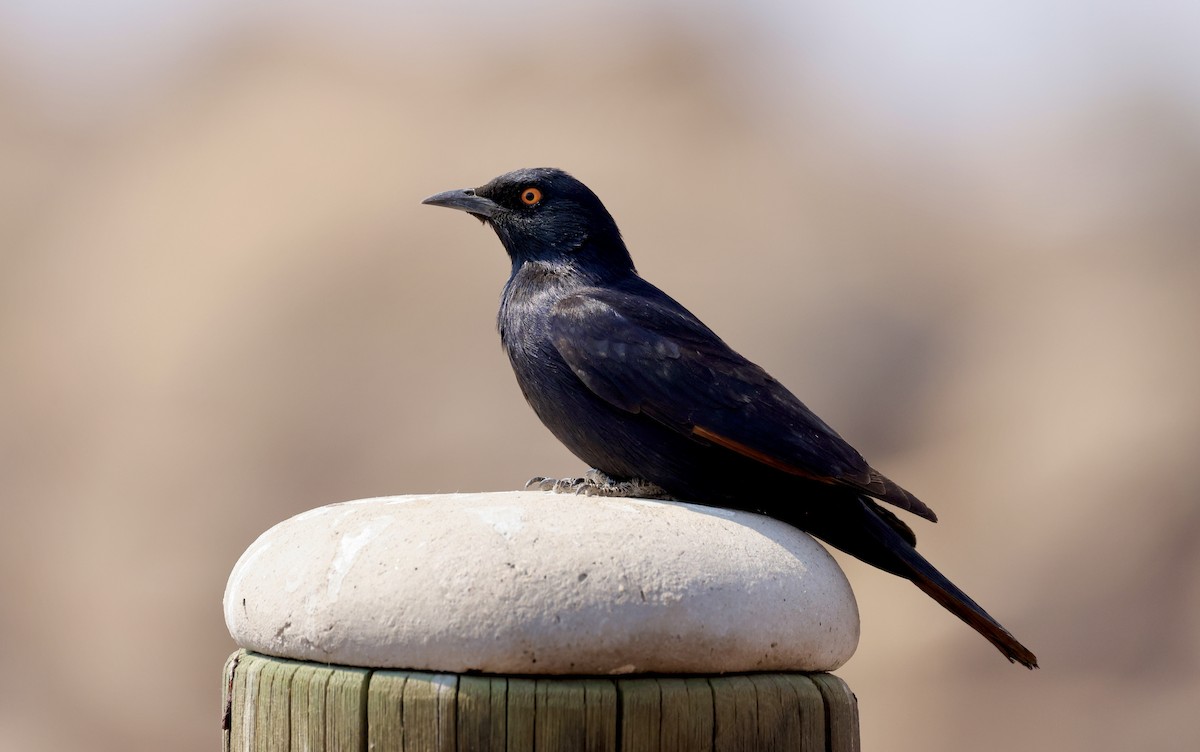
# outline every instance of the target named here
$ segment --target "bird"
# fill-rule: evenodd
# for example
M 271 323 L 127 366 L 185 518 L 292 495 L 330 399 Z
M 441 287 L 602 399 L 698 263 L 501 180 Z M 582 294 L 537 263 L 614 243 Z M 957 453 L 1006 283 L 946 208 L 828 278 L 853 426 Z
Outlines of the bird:
M 988 640 L 1009 660 L 1036 669 L 1037 656 L 917 552 L 915 533 L 889 506 L 935 523 L 938 517 L 922 501 L 869 465 L 859 452 L 766 371 L 736 352 L 688 309 L 639 275 L 616 223 L 595 193 L 567 172 L 554 168 L 523 168 L 501 175 L 477 188 L 450 190 L 428 197 L 421 203 L 464 211 L 492 228 L 506 251 L 512 268 L 503 289 L 497 320 L 501 340 L 524 398 L 551 433 L 591 469 L 581 478 L 533 478 L 532 487 L 589 494 L 667 498 L 764 514 L 792 525 L 873 566 L 909 581 Z

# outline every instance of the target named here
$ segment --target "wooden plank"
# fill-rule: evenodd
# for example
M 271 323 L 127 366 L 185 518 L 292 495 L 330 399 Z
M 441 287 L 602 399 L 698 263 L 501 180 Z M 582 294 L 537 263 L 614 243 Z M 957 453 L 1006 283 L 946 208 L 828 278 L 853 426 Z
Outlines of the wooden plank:
M 505 752 L 507 683 L 504 678 L 464 675 L 459 678 L 457 700 L 457 736 L 460 749 L 484 752 Z
M 371 671 L 366 669 L 337 667 L 331 670 L 326 686 L 325 699 L 325 747 L 331 752 L 341 752 L 345 750 L 357 750 L 366 745 L 367 690 Z
M 687 685 L 689 696 L 689 703 L 695 718 L 696 729 L 693 734 L 699 749 L 707 751 L 714 750 L 715 740 L 715 713 L 713 692 L 710 683 L 704 678 L 688 679 Z
M 367 689 L 367 749 L 400 752 L 404 747 L 403 693 L 407 677 L 407 672 L 378 670 L 371 673 Z
M 438 733 L 438 706 L 437 689 L 429 680 L 429 674 L 418 672 L 407 672 L 402 695 L 403 708 L 402 712 L 403 722 L 402 734 L 405 748 L 409 750 L 419 750 L 423 752 L 430 752 L 436 748 Z
M 229 749 L 233 752 L 240 752 L 249 748 L 246 739 L 246 719 L 245 715 L 247 684 L 247 675 L 249 671 L 249 663 L 245 654 L 234 667 L 234 673 L 229 686 L 230 697 L 229 718 Z
M 829 737 L 828 717 L 825 699 L 809 674 L 779 674 L 791 684 L 797 696 L 801 713 L 801 721 L 805 728 L 805 738 L 810 739 L 817 749 L 824 749 L 828 747 Z
M 616 752 L 618 748 L 617 721 L 618 693 L 616 685 L 613 681 L 600 679 L 586 679 L 580 681 L 585 693 L 585 744 L 583 748 L 585 752 Z
M 506 733 L 506 752 L 534 752 L 535 746 L 536 681 L 528 679 L 507 679 Z
M 291 748 L 290 729 L 291 679 L 301 664 L 295 661 L 257 656 L 262 665 L 255 739 L 255 752 L 288 752 Z
M 586 747 L 586 730 L 585 688 L 579 680 L 561 679 L 538 679 L 535 688 L 536 716 L 535 721 L 535 747 L 538 752 L 578 752 Z
M 728 676 L 709 679 L 714 698 L 714 752 L 755 752 L 759 751 L 757 721 L 757 698 L 753 684 L 746 676 Z
M 434 674 L 423 672 L 408 672 L 403 691 L 404 748 L 423 752 L 454 752 L 457 745 L 457 714 L 455 710 L 458 687 L 458 677 L 454 674 Z
M 780 680 L 778 674 L 764 674 L 753 677 L 761 702 L 764 692 L 761 684 L 770 683 L 773 687 L 773 691 L 780 704 L 780 714 L 778 718 L 775 733 L 778 740 L 778 749 L 790 752 L 807 752 L 815 747 L 804 747 L 806 742 L 800 716 L 799 701 L 794 690 L 789 683 Z M 822 745 L 814 749 L 824 750 Z
M 660 733 L 662 708 L 660 687 L 657 679 L 650 678 L 621 679 L 617 683 L 620 707 L 620 749 L 624 752 L 657 752 L 660 746 Z
M 659 750 L 673 752 L 691 750 L 686 741 L 690 735 L 689 728 L 689 699 L 686 680 L 681 678 L 660 677 L 656 679 L 659 690 L 660 716 L 658 733 L 659 737 Z
M 779 687 L 780 696 L 784 703 L 786 716 L 784 723 L 787 730 L 787 738 L 792 740 L 791 745 L 785 749 L 805 750 L 826 750 L 826 729 L 824 700 L 816 686 L 804 674 L 790 674 L 774 673 L 769 676 Z
M 798 719 L 794 711 L 795 696 L 790 690 L 785 692 L 773 679 L 770 675 L 760 674 L 752 674 L 747 677 L 755 690 L 758 737 L 758 748 L 765 751 L 784 752 L 798 751 Z
M 436 749 L 440 752 L 455 752 L 458 748 L 457 738 L 458 688 L 459 678 L 457 674 L 447 673 L 435 674 L 432 680 L 437 692 L 438 724 L 438 737 Z
M 244 650 L 237 650 L 226 660 L 223 671 L 222 692 L 222 714 L 221 718 L 222 740 L 222 752 L 231 752 L 231 736 L 233 705 L 233 687 L 237 672 L 237 667 L 245 652 Z
M 857 700 L 844 681 L 834 675 L 826 673 L 810 674 L 810 678 L 820 691 L 826 705 L 827 732 L 830 743 L 829 748 L 830 752 L 860 752 L 859 720 L 858 715 Z
M 304 663 L 293 673 L 291 683 L 290 737 L 294 748 L 306 752 L 325 752 L 326 706 L 327 685 L 333 674 L 333 669 L 322 664 Z
M 252 653 L 247 653 L 239 662 L 233 688 L 233 701 L 231 723 L 231 749 L 235 752 L 253 752 L 257 734 L 258 718 L 257 714 L 262 670 L 265 664 Z
M 251 738 L 251 748 L 256 752 L 264 750 L 270 745 L 271 727 L 272 716 L 277 714 L 271 704 L 274 698 L 272 696 L 273 670 L 274 666 L 269 660 L 256 656 L 253 661 L 257 676 L 255 698 L 253 705 L 253 734 Z M 276 748 L 270 752 L 279 752 Z
M 658 678 L 661 700 L 660 749 L 664 751 L 693 752 L 711 752 L 713 745 L 713 699 L 711 686 L 705 678 L 667 678 Z

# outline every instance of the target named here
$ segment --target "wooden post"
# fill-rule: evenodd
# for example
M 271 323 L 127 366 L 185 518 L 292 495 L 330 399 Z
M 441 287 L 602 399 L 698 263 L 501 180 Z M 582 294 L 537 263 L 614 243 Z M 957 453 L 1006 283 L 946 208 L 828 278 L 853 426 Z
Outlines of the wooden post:
M 859 749 L 857 705 L 847 685 L 828 672 L 850 659 L 858 638 L 858 613 L 846 579 L 825 549 L 797 529 L 758 515 L 670 502 L 579 498 L 539 492 L 394 497 L 332 505 L 298 515 L 265 532 L 243 555 L 229 578 L 224 604 L 227 625 L 240 648 L 225 664 L 223 741 L 226 752 L 655 752 L 662 750 L 725 752 L 845 752 Z
M 241 650 L 232 655 L 224 670 L 228 693 L 223 749 L 227 752 L 301 752 L 358 752 L 607 752 L 856 752 L 859 748 L 857 709 L 853 694 L 839 678 L 827 673 L 761 673 L 744 675 L 618 678 L 515 677 L 362 669 L 273 658 Z

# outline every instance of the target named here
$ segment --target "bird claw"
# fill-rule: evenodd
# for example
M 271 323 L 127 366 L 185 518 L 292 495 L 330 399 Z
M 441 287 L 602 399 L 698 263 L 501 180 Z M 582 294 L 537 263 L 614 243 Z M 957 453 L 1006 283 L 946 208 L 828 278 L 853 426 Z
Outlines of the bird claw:
M 527 490 L 550 491 L 561 493 L 577 492 L 587 481 L 583 478 L 566 478 L 558 479 L 539 476 L 535 476 L 526 483 L 524 488 Z
M 537 476 L 530 479 L 525 485 L 526 490 L 548 491 L 595 497 L 618 497 L 669 500 L 673 498 L 657 485 L 641 479 L 619 480 L 593 468 L 583 477 L 565 478 L 559 479 Z

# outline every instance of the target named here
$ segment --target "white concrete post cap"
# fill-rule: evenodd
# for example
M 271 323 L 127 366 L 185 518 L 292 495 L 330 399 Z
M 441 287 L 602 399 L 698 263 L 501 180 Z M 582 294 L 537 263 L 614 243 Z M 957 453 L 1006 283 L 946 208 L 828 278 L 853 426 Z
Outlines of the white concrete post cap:
M 462 673 L 555 674 L 700 673 L 833 670 L 849 659 L 858 644 L 859 626 L 856 602 L 841 569 L 819 543 L 791 526 L 760 515 L 682 503 L 525 492 L 392 496 L 330 505 L 303 513 L 269 529 L 241 556 L 228 581 L 223 605 L 229 631 L 240 647 L 273 656 L 358 666 Z

